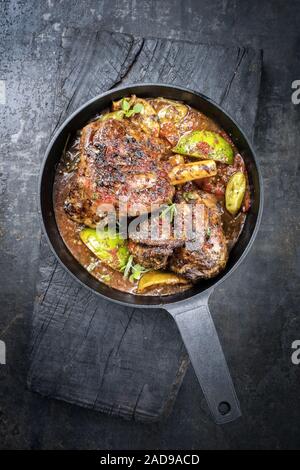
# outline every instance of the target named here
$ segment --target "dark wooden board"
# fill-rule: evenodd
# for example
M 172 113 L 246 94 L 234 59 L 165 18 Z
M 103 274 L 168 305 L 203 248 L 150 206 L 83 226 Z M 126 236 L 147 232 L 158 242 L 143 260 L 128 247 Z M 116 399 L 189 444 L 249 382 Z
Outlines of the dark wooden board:
M 57 262 L 46 243 L 42 237 L 37 292 L 33 317 L 30 364 L 28 379 L 29 387 L 47 397 L 60 399 L 114 415 L 145 421 L 155 421 L 170 412 L 189 363 L 187 355 L 173 321 L 164 310 L 145 310 L 125 308 L 99 299 L 93 294 L 78 285 Z M 80 30 L 70 29 L 63 32 L 56 57 L 58 69 L 53 117 L 54 129 L 76 108 L 90 98 L 120 83 L 156 81 L 182 85 L 206 94 L 225 107 L 239 122 L 248 135 L 252 137 L 254 127 L 260 81 L 262 56 L 259 51 L 237 47 L 225 48 L 219 46 L 155 39 L 142 39 L 126 35 L 104 32 L 87 34 Z

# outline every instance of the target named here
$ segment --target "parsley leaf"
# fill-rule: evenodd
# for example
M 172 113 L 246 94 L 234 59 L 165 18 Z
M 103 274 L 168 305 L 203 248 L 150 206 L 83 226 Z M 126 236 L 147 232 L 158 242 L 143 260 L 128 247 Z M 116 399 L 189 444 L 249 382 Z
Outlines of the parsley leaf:
M 128 118 L 136 114 L 143 112 L 144 108 L 143 104 L 141 103 L 135 103 L 131 109 L 131 107 L 130 100 L 127 98 L 123 98 L 121 104 L 122 110 L 124 111 L 125 115 L 125 117 L 129 117 Z
M 126 112 L 129 111 L 130 107 L 130 104 L 128 99 L 124 98 L 122 100 L 121 106 L 122 104 L 122 110 Z
M 134 110 L 132 109 L 131 109 L 127 112 L 126 112 L 125 116 L 129 118 L 130 117 L 135 114 Z
M 143 112 L 144 108 L 143 104 L 139 103 L 137 103 L 133 106 L 133 110 L 135 114 L 138 113 L 139 113 Z

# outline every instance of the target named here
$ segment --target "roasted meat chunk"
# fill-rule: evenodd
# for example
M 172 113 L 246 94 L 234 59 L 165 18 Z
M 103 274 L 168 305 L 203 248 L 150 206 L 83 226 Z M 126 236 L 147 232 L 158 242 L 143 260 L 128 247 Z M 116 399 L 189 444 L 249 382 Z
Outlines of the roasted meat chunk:
M 184 199 L 191 204 L 199 204 L 203 206 L 204 212 L 204 239 L 199 239 L 199 243 L 191 245 L 189 241 L 185 241 L 185 246 L 181 247 L 175 249 L 170 259 L 170 268 L 175 272 L 184 276 L 193 281 L 210 278 L 215 276 L 224 269 L 228 258 L 228 252 L 226 239 L 222 227 L 220 210 L 217 201 L 214 196 L 199 190 L 190 190 L 190 187 L 183 187 L 183 190 L 176 195 L 178 200 Z
M 174 229 L 172 223 L 169 218 L 169 213 L 166 212 L 166 209 L 162 209 L 150 214 L 142 221 L 135 225 L 130 224 L 128 230 L 128 235 L 130 239 L 136 242 L 151 246 L 164 246 L 173 249 L 184 244 L 184 239 L 178 236 L 174 233 Z
M 134 261 L 148 269 L 155 270 L 166 268 L 169 256 L 171 255 L 175 247 L 183 246 L 184 240 L 181 238 L 176 238 L 174 234 L 174 230 L 170 221 L 164 219 L 159 210 L 157 213 L 151 214 L 136 226 L 136 230 L 130 232 L 130 225 L 129 228 L 129 238 L 128 246 L 129 250 L 134 257 Z
M 159 139 L 146 134 L 139 128 L 126 119 L 119 120 L 115 119 L 99 119 L 87 125 L 83 130 L 80 141 L 80 161 L 68 196 L 65 202 L 65 210 L 72 219 L 93 228 L 101 218 L 103 212 L 109 211 L 109 207 L 120 209 L 120 199 L 124 208 L 126 204 L 129 216 L 136 216 L 138 212 L 150 212 L 152 204 L 163 204 L 172 201 L 174 189 L 169 180 L 167 170 L 161 160 L 162 156 L 162 147 Z
M 136 242 L 129 240 L 128 244 L 128 248 L 133 257 L 134 262 L 141 265 L 146 269 L 157 270 L 166 268 L 169 256 L 172 254 L 174 248 L 163 245 L 148 245 Z

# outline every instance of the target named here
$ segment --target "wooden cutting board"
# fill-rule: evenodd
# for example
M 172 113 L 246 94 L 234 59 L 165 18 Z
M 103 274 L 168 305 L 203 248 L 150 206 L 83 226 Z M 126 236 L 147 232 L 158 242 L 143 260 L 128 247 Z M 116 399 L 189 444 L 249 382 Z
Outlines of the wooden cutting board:
M 42 236 L 35 305 L 33 314 L 28 381 L 29 388 L 49 398 L 54 398 L 122 417 L 148 422 L 158 420 L 170 412 L 190 361 L 173 320 L 163 309 L 137 309 L 124 307 L 98 298 L 73 280 L 58 263 Z M 83 31 L 71 29 L 64 32 L 58 42 L 55 57 L 57 64 L 57 78 L 53 122 L 54 130 L 73 111 L 89 99 L 117 85 L 138 82 L 161 82 L 181 85 L 203 93 L 222 105 L 239 123 L 249 137 L 253 137 L 260 82 L 262 59 L 261 52 L 239 47 L 225 48 L 220 46 L 156 39 L 136 38 L 128 35 L 105 32 L 87 34 Z

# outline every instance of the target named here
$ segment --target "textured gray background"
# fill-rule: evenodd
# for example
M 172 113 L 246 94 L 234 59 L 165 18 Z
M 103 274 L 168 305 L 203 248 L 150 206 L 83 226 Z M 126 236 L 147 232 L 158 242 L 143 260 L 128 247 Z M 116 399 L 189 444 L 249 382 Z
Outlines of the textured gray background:
M 0 159 L 0 233 L 1 299 L 0 336 L 7 344 L 8 364 L 0 367 L 0 448 L 86 448 L 127 449 L 150 448 L 172 449 L 207 448 L 300 448 L 300 366 L 292 366 L 290 359 L 292 340 L 300 339 L 299 298 L 299 258 L 298 239 L 299 195 L 297 170 L 300 144 L 300 108 L 291 104 L 291 81 L 300 78 L 299 1 L 145 1 L 31 1 L 1 1 L 0 28 L 0 78 L 6 80 L 9 105 L 1 114 L 1 153 L 7 157 Z M 30 82 L 30 68 L 22 67 L 22 48 L 16 53 L 11 52 L 15 37 L 24 40 L 24 51 L 31 32 L 43 39 L 43 34 L 53 34 L 53 41 L 67 25 L 96 31 L 102 28 L 149 37 L 154 36 L 231 45 L 238 44 L 264 49 L 264 65 L 255 140 L 255 145 L 263 171 L 266 197 L 263 223 L 255 245 L 244 264 L 214 294 L 211 305 L 217 327 L 222 316 L 221 340 L 238 390 L 244 415 L 242 419 L 224 427 L 216 427 L 203 411 L 204 404 L 193 371 L 189 370 L 181 389 L 172 415 L 165 422 L 148 426 L 127 422 L 58 402 L 44 399 L 26 390 L 27 352 L 40 234 L 35 201 L 40 158 L 39 150 L 51 118 L 51 110 L 47 108 L 47 94 L 51 95 L 51 79 L 54 72 L 50 47 L 47 62 L 40 64 L 40 76 Z M 33 142 L 26 138 L 26 126 L 37 120 L 41 123 L 41 131 Z

